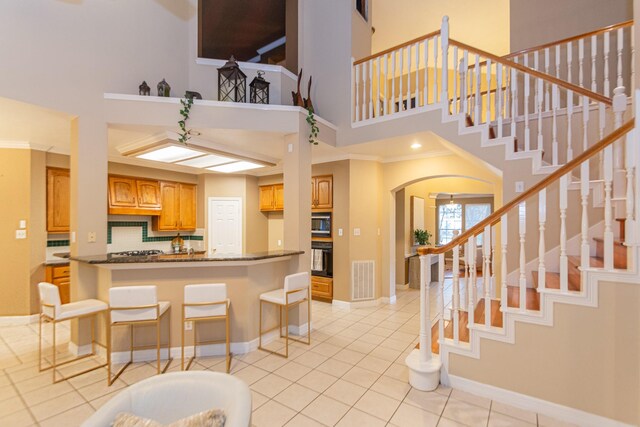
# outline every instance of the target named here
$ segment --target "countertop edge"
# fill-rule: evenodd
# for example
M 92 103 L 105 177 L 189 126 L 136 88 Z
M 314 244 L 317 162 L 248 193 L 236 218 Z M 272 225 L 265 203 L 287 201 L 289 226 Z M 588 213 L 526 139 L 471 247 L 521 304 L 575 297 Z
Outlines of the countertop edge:
M 118 265 L 141 264 L 164 264 L 169 263 L 176 264 L 193 263 L 197 264 L 204 263 L 226 263 L 233 262 L 242 263 L 254 261 L 261 261 L 304 254 L 304 251 L 288 251 L 286 252 L 280 252 L 272 254 L 246 254 L 246 256 L 214 257 L 208 257 L 160 258 L 156 256 L 134 257 L 126 257 L 106 259 L 102 256 L 70 257 L 69 260 L 92 265 Z

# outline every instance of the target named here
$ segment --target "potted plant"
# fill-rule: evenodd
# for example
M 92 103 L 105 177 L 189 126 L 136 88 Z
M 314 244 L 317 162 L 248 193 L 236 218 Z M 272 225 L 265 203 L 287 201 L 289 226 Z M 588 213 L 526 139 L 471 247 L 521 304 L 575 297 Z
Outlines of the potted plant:
M 415 242 L 420 246 L 430 245 L 430 238 L 432 235 L 431 233 L 425 230 L 421 229 L 416 229 L 415 231 L 414 229 L 414 234 Z

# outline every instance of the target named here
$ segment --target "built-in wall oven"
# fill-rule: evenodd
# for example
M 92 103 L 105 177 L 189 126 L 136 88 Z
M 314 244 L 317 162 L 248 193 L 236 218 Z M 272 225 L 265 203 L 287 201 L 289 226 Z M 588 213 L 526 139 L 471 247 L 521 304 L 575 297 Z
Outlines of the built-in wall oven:
M 312 246 L 311 255 L 311 271 L 312 275 L 332 278 L 333 274 L 333 265 L 332 242 L 328 242 L 312 241 L 311 248 Z
M 312 212 L 312 237 L 331 237 L 331 216 L 331 212 Z

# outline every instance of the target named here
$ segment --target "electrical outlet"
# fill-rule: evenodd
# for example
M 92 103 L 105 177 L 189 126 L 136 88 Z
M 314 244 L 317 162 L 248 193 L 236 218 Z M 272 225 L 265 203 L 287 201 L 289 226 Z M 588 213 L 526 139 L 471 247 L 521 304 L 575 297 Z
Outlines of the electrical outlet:
M 70 242 L 72 243 L 76 243 L 76 232 L 74 231 L 73 230 L 70 234 Z
M 344 229 L 340 228 L 338 230 L 338 236 L 343 236 L 343 230 Z
M 186 331 L 189 331 L 193 329 L 193 323 L 192 321 L 188 321 L 186 322 L 184 327 Z
M 97 232 L 89 232 L 88 235 L 88 243 L 95 243 L 97 238 L 96 233 Z
M 27 234 L 26 230 L 22 229 L 23 230 L 16 230 L 16 239 L 25 239 L 27 238 Z
M 353 233 L 354 236 L 360 236 L 360 228 L 354 228 Z

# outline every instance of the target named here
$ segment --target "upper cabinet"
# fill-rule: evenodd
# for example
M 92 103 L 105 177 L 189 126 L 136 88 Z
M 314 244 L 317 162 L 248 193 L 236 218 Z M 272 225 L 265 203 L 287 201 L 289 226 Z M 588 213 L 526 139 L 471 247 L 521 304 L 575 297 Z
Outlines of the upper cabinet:
M 144 215 L 159 215 L 162 208 L 162 202 L 160 194 L 160 186 L 158 181 L 111 175 L 108 180 L 108 201 L 109 205 L 108 214 L 115 214 Z
M 312 178 L 312 209 L 333 209 L 333 175 L 325 175 L 323 176 L 316 176 Z
M 67 233 L 70 229 L 70 174 L 69 169 L 47 168 L 47 232 L 54 233 Z
M 259 186 L 259 203 L 260 211 L 282 211 L 284 208 L 284 188 L 283 184 L 274 184 L 276 185 Z
M 159 216 L 152 219 L 152 226 L 154 230 L 163 231 L 196 230 L 197 185 L 172 182 L 160 182 L 160 189 L 162 204 L 162 208 Z

